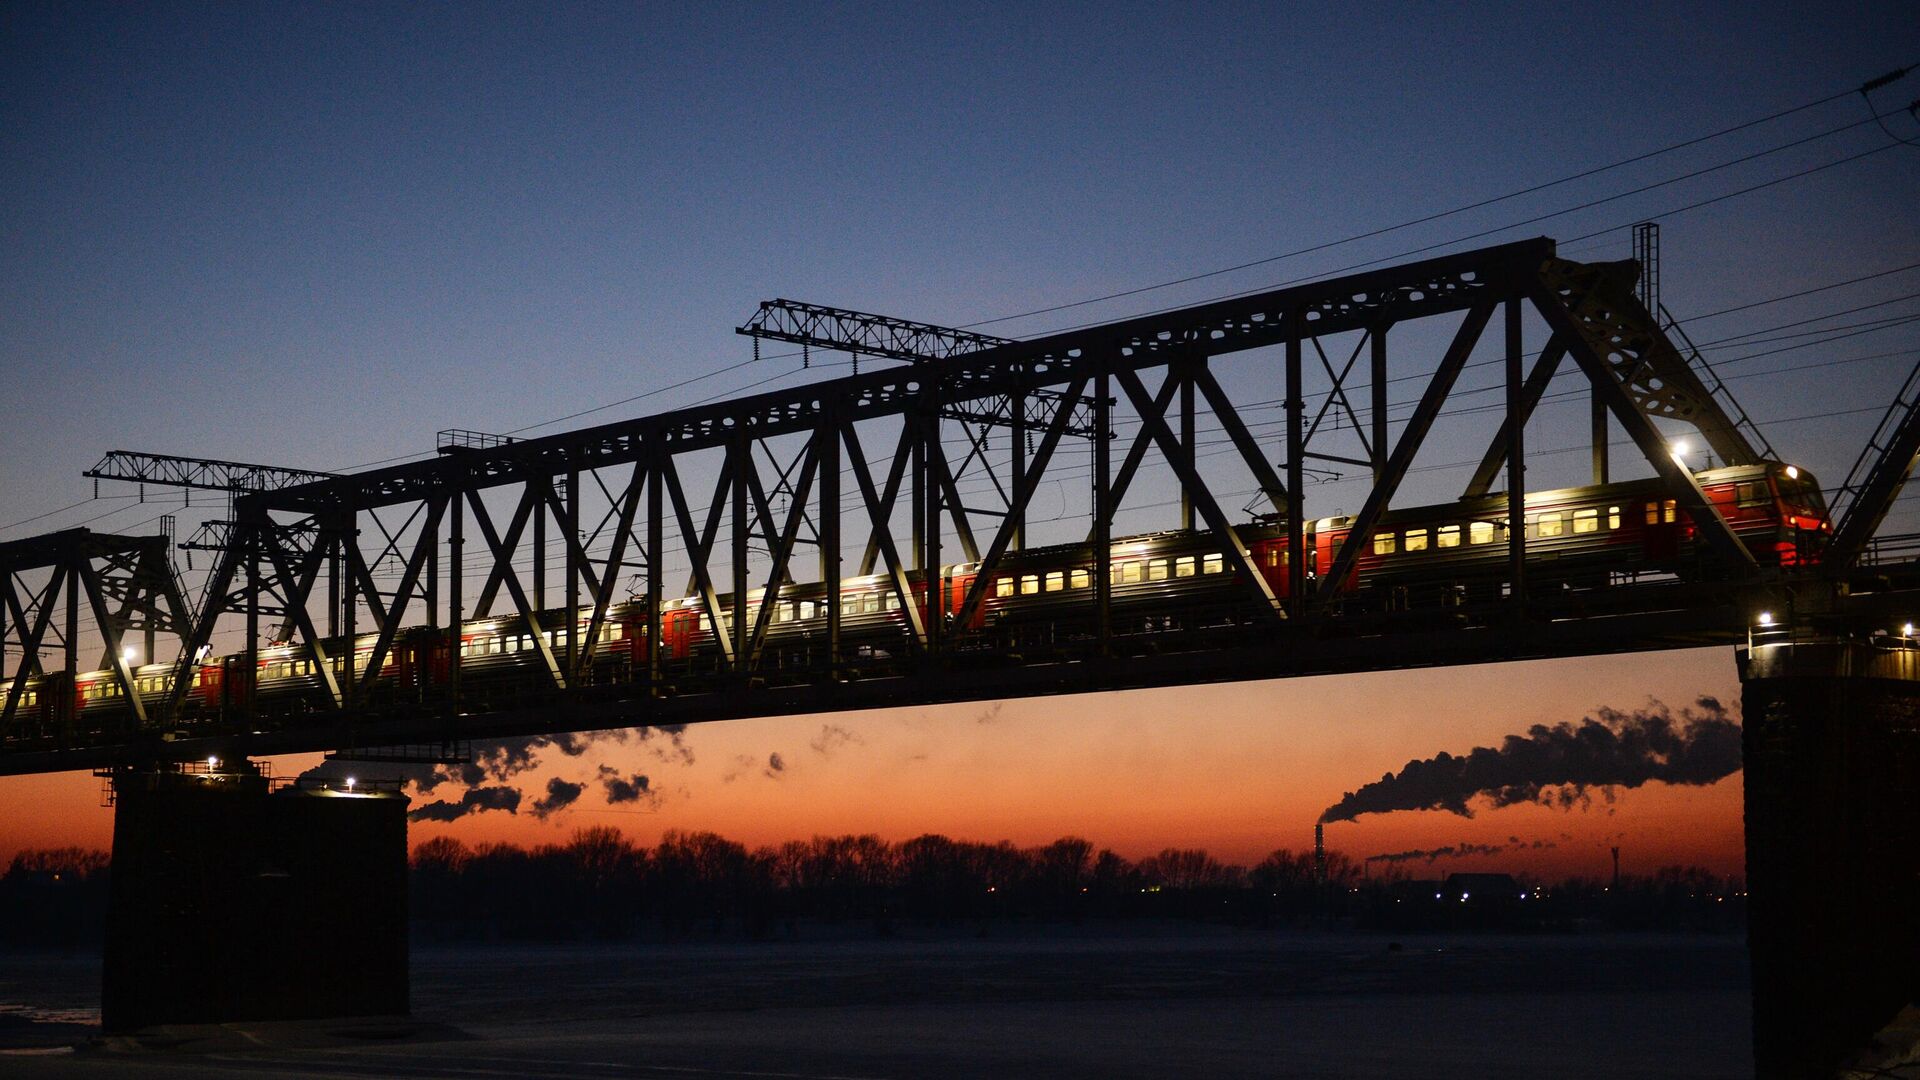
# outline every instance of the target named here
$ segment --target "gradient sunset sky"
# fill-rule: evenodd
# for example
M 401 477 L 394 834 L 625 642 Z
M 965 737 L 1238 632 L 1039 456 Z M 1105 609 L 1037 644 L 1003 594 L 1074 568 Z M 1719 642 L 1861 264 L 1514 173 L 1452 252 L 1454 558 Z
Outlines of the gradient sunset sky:
M 1664 301 L 1716 363 L 1782 455 L 1836 484 L 1920 351 L 1920 273 L 1920 236 L 1920 134 L 1903 105 L 1920 94 L 1920 73 L 1864 99 L 1846 91 L 1920 57 L 1910 3 L 1815 10 L 1799 4 L 1567 7 L 1476 5 L 1470 18 L 1428 5 L 964 6 L 278 5 L 263 7 L 0 5 L 0 358 L 11 404 L 0 430 L 0 540 L 71 527 L 149 533 L 160 513 L 217 517 L 219 500 L 91 487 L 79 474 L 114 447 L 339 470 L 430 450 L 438 428 L 547 433 L 831 373 L 751 366 L 632 400 L 751 355 L 731 329 L 775 295 L 1025 336 L 1250 289 L 1434 245 L 1439 251 L 1549 234 L 1572 259 L 1625 259 L 1632 221 L 1662 222 Z M 1195 845 L 1235 863 L 1311 843 L 1313 819 L 1343 793 L 1415 759 L 1615 708 L 1739 696 L 1730 649 L 1697 651 L 718 724 L 689 730 L 683 754 L 659 754 L 660 740 L 609 742 L 516 778 L 532 797 L 550 777 L 587 782 L 602 764 L 650 776 L 656 802 L 611 807 L 598 787 L 552 818 L 490 812 L 412 832 L 533 844 L 608 823 L 649 844 L 665 829 L 710 829 L 752 844 L 841 831 L 1040 843 L 1074 833 L 1132 856 Z M 1739 774 L 1701 789 L 1653 785 L 1576 808 L 1391 813 L 1328 826 L 1328 844 L 1355 857 L 1456 843 L 1553 845 L 1431 867 L 1603 875 L 1614 843 L 1630 871 L 1683 862 L 1740 872 Z M 25 846 L 107 844 L 111 819 L 90 776 L 0 778 L 0 859 Z M 1794 115 L 1569 184 L 1342 247 L 1094 304 L 1005 319 L 1320 245 L 1607 165 L 1836 95 Z M 1545 408 L 1528 432 L 1531 448 L 1577 444 L 1580 410 Z M 1450 499 L 1466 475 L 1436 466 L 1408 498 Z M 1321 506 L 1356 508 L 1365 487 L 1351 477 L 1314 489 Z M 1434 448 L 1439 466 L 1477 453 L 1465 431 Z M 1765 151 L 1765 156 L 1615 200 L 1609 197 Z M 1885 531 L 1920 529 L 1908 502 Z M 1566 453 L 1542 463 L 1543 477 L 1581 464 Z

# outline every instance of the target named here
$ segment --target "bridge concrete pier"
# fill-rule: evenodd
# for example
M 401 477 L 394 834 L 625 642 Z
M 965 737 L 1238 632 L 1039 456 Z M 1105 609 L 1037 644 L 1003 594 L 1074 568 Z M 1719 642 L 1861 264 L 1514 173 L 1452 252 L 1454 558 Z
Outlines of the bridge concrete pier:
M 1743 685 L 1745 810 L 1756 1071 L 1761 1078 L 1829 1076 L 1910 1001 L 1920 999 L 1920 644 L 1899 639 L 1789 641 L 1783 631 L 1776 642 L 1760 637 L 1738 656 Z
M 277 790 L 249 765 L 208 765 L 122 772 L 114 777 L 116 806 L 102 1000 L 102 1028 L 111 1035 L 164 1025 L 404 1014 L 409 1010 L 405 798 L 397 792 L 290 787 Z

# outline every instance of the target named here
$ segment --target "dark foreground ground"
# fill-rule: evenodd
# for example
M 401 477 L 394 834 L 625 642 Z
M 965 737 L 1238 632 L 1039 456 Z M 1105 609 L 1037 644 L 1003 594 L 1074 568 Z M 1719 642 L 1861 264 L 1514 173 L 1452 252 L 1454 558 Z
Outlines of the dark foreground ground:
M 102 1041 L 86 1025 L 97 1019 L 97 956 L 0 955 L 0 1075 L 23 1078 L 132 1076 L 833 1078 L 1048 1077 L 1743 1077 L 1751 1075 L 1748 974 L 1739 936 L 1580 935 L 1423 937 L 1130 926 L 969 935 L 923 934 L 854 942 L 573 946 L 417 946 L 412 1021 L 229 1026 Z M 304 965 L 327 963 L 290 945 L 285 955 L 261 958 L 295 977 Z

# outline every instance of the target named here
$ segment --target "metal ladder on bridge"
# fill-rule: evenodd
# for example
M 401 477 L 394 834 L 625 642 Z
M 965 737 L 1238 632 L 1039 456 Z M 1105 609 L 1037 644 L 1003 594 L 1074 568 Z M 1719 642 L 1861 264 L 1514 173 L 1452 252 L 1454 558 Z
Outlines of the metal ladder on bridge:
M 1837 522 L 1828 550 L 1843 567 L 1862 554 L 1901 491 L 1920 451 L 1920 363 L 1916 363 L 1835 495 L 1832 518 Z

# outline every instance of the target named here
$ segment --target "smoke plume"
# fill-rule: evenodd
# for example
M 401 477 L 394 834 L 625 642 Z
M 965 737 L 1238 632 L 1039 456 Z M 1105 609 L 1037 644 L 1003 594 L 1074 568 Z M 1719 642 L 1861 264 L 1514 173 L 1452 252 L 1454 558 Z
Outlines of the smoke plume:
M 1372 855 L 1365 858 L 1366 863 L 1382 862 L 1392 864 L 1420 860 L 1430 863 L 1444 857 L 1466 857 L 1498 854 L 1502 852 L 1551 849 L 1557 847 L 1556 842 L 1536 840 L 1526 844 L 1511 837 L 1509 844 L 1485 844 L 1463 843 L 1430 849 L 1420 849 Z
M 523 796 L 518 789 L 508 786 L 486 786 L 472 788 L 464 792 L 459 801 L 437 801 L 412 809 L 408 815 L 409 820 L 449 822 L 470 814 L 488 810 L 501 810 L 516 814 Z
M 1630 714 L 1606 708 L 1576 724 L 1534 725 L 1523 735 L 1509 735 L 1499 747 L 1477 747 L 1461 757 L 1443 752 L 1431 758 L 1411 761 L 1401 770 L 1347 794 L 1322 814 L 1322 821 L 1352 820 L 1362 814 L 1406 810 L 1440 809 L 1470 818 L 1472 800 L 1485 795 L 1495 808 L 1529 802 L 1564 808 L 1588 804 L 1594 790 L 1610 801 L 1618 788 L 1637 788 L 1651 781 L 1698 786 L 1717 781 L 1741 768 L 1741 730 L 1717 698 L 1702 697 L 1676 715 L 1660 701 Z
M 547 794 L 532 804 L 531 811 L 536 818 L 544 820 L 553 814 L 568 807 L 578 799 L 586 788 L 584 784 L 571 782 L 555 777 L 549 780 L 547 786 Z

